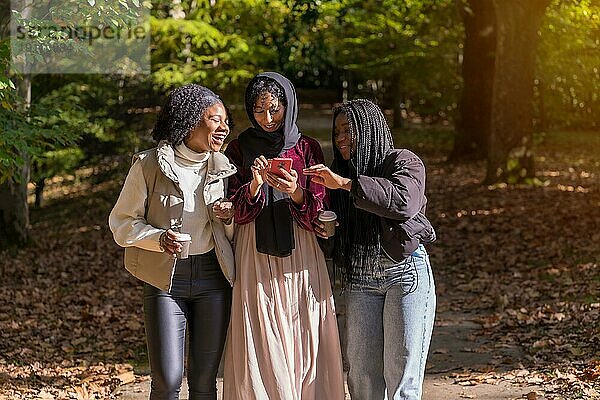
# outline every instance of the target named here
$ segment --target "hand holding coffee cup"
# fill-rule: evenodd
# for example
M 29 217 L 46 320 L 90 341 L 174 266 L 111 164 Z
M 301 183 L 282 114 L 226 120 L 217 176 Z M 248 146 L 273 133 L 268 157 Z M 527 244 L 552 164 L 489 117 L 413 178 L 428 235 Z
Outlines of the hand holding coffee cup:
M 179 258 L 183 258 L 181 256 L 185 249 L 186 253 L 186 259 L 189 254 L 189 245 L 191 242 L 191 236 L 188 234 L 182 234 L 169 229 L 162 233 L 159 239 L 160 247 L 166 252 L 172 255 L 179 255 Z
M 337 220 L 337 215 L 332 211 L 322 211 L 319 215 L 317 223 L 315 223 L 315 231 L 317 234 L 319 236 L 326 239 L 335 235 L 335 227 L 338 225 Z
M 181 245 L 181 249 L 179 253 L 177 254 L 177 258 L 182 259 L 186 259 L 189 257 L 189 253 L 190 245 L 192 240 L 191 235 L 183 233 L 178 233 L 177 236 L 176 242 L 180 244 Z

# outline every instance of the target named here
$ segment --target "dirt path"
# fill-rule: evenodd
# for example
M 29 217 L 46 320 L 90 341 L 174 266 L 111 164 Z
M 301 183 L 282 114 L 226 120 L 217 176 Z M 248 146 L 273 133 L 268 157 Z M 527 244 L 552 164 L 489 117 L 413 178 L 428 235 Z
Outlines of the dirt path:
M 505 266 L 515 264 L 512 253 L 529 254 L 517 248 L 525 241 L 510 242 L 511 235 L 503 235 L 501 230 L 495 231 L 492 227 L 501 227 L 508 222 L 511 226 L 532 218 L 529 214 L 519 214 L 523 204 L 544 202 L 544 192 L 514 191 L 509 196 L 490 192 L 480 187 L 482 166 L 450 168 L 444 161 L 445 151 L 441 142 L 419 142 L 419 132 L 415 131 L 400 137 L 402 143 L 424 155 L 429 168 L 428 179 L 430 206 L 427 214 L 432 215 L 441 240 L 430 249 L 438 294 L 438 309 L 431 347 L 428 358 L 423 400 L 484 399 L 490 400 L 519 399 L 564 399 L 553 395 L 550 383 L 541 378 L 535 361 L 523 355 L 524 335 L 516 332 L 501 342 L 495 342 L 483 333 L 481 324 L 491 313 L 502 314 L 501 310 L 493 310 L 483 297 L 492 295 L 503 300 L 503 306 L 513 297 L 511 284 L 521 271 L 515 272 Z M 322 139 L 328 138 L 331 127 L 330 115 L 304 112 L 305 119 L 298 121 L 302 129 Z M 479 221 L 477 212 L 467 226 L 465 221 L 443 217 L 459 210 L 484 210 L 488 209 L 503 211 L 492 221 Z M 143 391 L 137 398 L 127 386 L 120 399 L 138 399 L 147 398 L 148 381 L 133 387 Z M 488 268 L 494 284 L 481 279 L 476 282 L 471 279 L 477 277 L 483 266 Z M 333 155 L 329 140 L 321 140 L 326 160 L 330 160 Z M 494 269 L 487 266 L 493 261 L 480 255 L 491 252 L 501 266 Z M 496 252 L 499 243 L 505 243 L 503 248 L 512 249 L 506 261 L 500 257 L 506 253 Z M 336 299 L 340 315 L 340 332 L 344 330 L 343 303 Z M 525 263 L 542 262 L 536 259 L 534 253 Z M 484 286 L 499 293 L 481 293 Z M 518 309 L 529 304 L 517 306 L 518 302 L 507 306 Z M 478 229 L 490 240 L 481 240 Z M 487 242 L 494 243 L 494 249 L 485 248 Z M 538 207 L 527 212 L 539 211 L 545 207 Z M 417 142 L 405 144 L 407 139 Z M 555 169 L 564 170 L 564 166 Z
M 518 386 L 506 381 L 490 379 L 478 382 L 481 378 L 476 371 L 484 372 L 493 369 L 506 371 L 512 369 L 519 370 L 519 359 L 523 356 L 517 347 L 496 348 L 493 353 L 487 350 L 492 344 L 477 334 L 481 327 L 478 323 L 474 322 L 476 315 L 452 312 L 441 312 L 437 316 L 427 367 L 424 389 L 423 400 L 483 399 L 490 400 L 507 400 L 528 398 L 543 399 L 543 388 L 538 386 Z M 139 382 L 123 386 L 117 390 L 116 397 L 120 400 L 144 400 L 148 398 L 150 381 L 146 370 Z M 181 399 L 187 399 L 187 388 L 185 383 L 181 393 Z M 223 383 L 220 377 L 217 383 L 220 391 Z M 344 323 L 342 314 L 340 325 Z M 534 398 L 532 393 L 537 393 Z
M 493 353 L 489 350 L 491 343 L 477 334 L 481 327 L 474 319 L 475 315 L 451 312 L 441 312 L 437 317 L 430 352 L 428 359 L 423 399 L 428 400 L 474 399 L 503 400 L 528 398 L 527 393 L 536 392 L 535 398 L 531 393 L 530 398 L 543 399 L 541 386 L 518 386 L 506 381 L 500 381 L 493 379 L 487 379 L 491 384 L 480 380 L 478 371 L 483 372 L 493 370 L 519 370 L 519 359 L 523 357 L 519 348 L 513 347 L 496 348 Z
M 436 280 L 438 311 L 425 380 L 424 400 L 483 399 L 510 399 L 547 400 L 600 399 L 600 297 L 599 252 L 600 200 L 598 152 L 600 147 L 597 132 L 550 132 L 538 149 L 538 174 L 545 186 L 481 186 L 486 167 L 482 162 L 450 164 L 444 161 L 450 150 L 450 133 L 429 128 L 404 130 L 396 136 L 398 146 L 413 149 L 423 157 L 428 169 L 428 213 L 438 233 L 438 241 L 428 247 Z M 31 210 L 32 242 L 30 248 L 0 252 L 0 270 L 4 271 L 0 292 L 0 399 L 25 400 L 47 398 L 148 399 L 149 380 L 144 339 L 141 285 L 122 268 L 123 251 L 114 242 L 105 220 L 118 194 L 130 160 L 125 157 L 120 163 L 86 168 L 73 177 L 46 186 L 47 207 Z M 301 126 L 309 133 L 329 137 L 330 115 Z M 331 160 L 331 146 L 326 139 L 322 145 L 326 158 Z M 133 382 L 120 388 L 118 397 L 113 393 L 116 382 Z

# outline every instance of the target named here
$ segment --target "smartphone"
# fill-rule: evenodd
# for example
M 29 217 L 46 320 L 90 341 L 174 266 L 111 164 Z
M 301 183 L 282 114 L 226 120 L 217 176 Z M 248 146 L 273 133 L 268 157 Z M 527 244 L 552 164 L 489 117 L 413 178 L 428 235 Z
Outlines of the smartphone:
M 285 170 L 289 173 L 291 171 L 292 163 L 292 158 L 274 158 L 268 160 L 268 171 L 280 176 L 282 175 L 280 169 L 280 168 Z

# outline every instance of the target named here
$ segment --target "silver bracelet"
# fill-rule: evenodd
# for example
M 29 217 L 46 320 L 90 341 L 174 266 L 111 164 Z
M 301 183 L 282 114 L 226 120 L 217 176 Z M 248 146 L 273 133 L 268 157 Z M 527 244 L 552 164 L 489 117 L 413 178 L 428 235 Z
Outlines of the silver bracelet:
M 166 251 L 165 244 L 166 231 L 164 231 L 159 237 L 159 246 L 160 250 L 164 252 Z

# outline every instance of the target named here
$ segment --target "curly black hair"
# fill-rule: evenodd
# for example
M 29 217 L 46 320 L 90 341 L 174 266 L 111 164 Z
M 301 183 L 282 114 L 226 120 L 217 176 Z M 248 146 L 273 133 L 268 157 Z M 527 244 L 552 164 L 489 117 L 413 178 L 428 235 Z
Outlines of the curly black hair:
M 153 139 L 157 141 L 165 140 L 172 145 L 179 145 L 201 121 L 206 109 L 219 102 L 225 106 L 227 113 L 230 129 L 232 125 L 231 117 L 229 111 L 219 96 L 206 87 L 195 84 L 188 84 L 173 90 L 168 96 L 165 103 L 158 116 L 152 132 Z
M 287 107 L 287 101 L 284 90 L 274 79 L 263 76 L 256 77 L 250 82 L 245 94 L 245 102 L 246 110 L 253 110 L 257 99 L 262 93 L 269 93 L 278 99 L 280 103 Z

